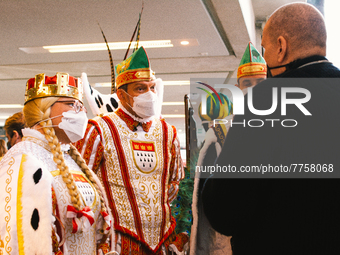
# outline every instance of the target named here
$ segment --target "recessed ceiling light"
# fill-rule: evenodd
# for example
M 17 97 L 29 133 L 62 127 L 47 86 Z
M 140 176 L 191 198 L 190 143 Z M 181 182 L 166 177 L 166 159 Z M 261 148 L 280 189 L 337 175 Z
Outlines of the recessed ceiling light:
M 88 44 L 79 44 L 61 45 L 57 45 L 38 47 L 24 47 L 18 48 L 21 50 L 29 54 L 42 53 L 56 53 L 75 52 L 94 51 L 98 51 L 107 50 L 107 47 L 105 43 L 90 43 Z M 151 41 L 139 41 L 139 46 L 143 46 L 145 48 L 156 48 L 173 47 L 171 40 L 155 40 Z M 126 50 L 131 42 L 108 42 L 110 50 Z M 132 42 L 130 47 L 133 49 L 137 42 Z
M 190 85 L 190 80 L 184 80 L 180 81 L 163 81 L 164 86 L 173 85 Z
M 189 45 L 189 41 L 181 41 L 181 45 Z
M 163 81 L 163 85 L 165 86 L 178 85 L 190 85 L 190 81 L 188 80 L 184 80 L 180 81 Z M 95 83 L 94 86 L 97 87 L 111 87 L 111 83 L 109 82 L 105 82 L 107 83 Z
M 0 110 L 1 108 L 3 109 L 7 108 L 5 109 L 18 108 L 22 108 L 25 106 L 18 104 L 0 104 Z
M 183 114 L 162 114 L 162 117 L 167 118 L 183 118 L 186 116 Z
M 163 102 L 162 105 L 169 106 L 180 105 L 184 105 L 184 102 Z

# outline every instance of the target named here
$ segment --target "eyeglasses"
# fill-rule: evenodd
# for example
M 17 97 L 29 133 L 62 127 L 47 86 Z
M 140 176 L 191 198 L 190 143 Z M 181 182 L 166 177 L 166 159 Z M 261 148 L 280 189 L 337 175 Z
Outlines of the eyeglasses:
M 62 103 L 67 104 L 72 107 L 73 107 L 74 111 L 77 113 L 79 113 L 82 109 L 86 113 L 87 111 L 84 105 L 78 101 L 70 100 L 66 100 L 64 101 L 57 101 L 53 104 L 58 103 Z

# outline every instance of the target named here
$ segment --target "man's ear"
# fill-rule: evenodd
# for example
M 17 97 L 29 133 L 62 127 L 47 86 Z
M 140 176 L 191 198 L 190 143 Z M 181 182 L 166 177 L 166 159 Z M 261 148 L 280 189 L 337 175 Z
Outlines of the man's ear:
M 116 91 L 119 100 L 122 101 L 126 101 L 124 95 L 125 97 L 125 92 L 124 94 L 125 90 L 124 92 L 123 89 L 117 89 L 117 93 Z
M 21 137 L 18 132 L 14 130 L 13 133 L 12 140 L 14 137 L 14 144 L 15 144 L 21 141 L 22 140 Z
M 20 137 L 19 133 L 15 130 L 13 132 L 13 136 L 11 137 L 15 137 L 16 141 L 19 137 L 20 139 Z
M 285 60 L 287 53 L 287 41 L 283 36 L 279 36 L 277 40 L 278 50 L 277 52 L 278 62 L 281 63 Z

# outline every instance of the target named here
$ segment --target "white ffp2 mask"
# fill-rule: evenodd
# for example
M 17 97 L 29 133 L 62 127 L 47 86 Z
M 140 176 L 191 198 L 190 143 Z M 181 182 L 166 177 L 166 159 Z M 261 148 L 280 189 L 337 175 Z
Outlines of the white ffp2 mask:
M 58 128 L 63 129 L 70 140 L 73 143 L 83 138 L 85 133 L 88 121 L 87 115 L 84 111 L 80 111 L 79 114 L 72 110 L 69 111 L 61 113 L 63 117 L 61 122 L 59 123 Z
M 132 108 L 133 111 L 141 117 L 144 118 L 150 117 L 155 115 L 157 111 L 158 102 L 158 98 L 156 94 L 151 91 L 142 94 L 136 97 L 133 97 L 134 102 Z

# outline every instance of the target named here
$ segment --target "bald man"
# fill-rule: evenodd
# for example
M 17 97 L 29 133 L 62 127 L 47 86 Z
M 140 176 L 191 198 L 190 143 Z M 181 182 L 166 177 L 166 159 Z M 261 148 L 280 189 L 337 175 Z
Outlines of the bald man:
M 294 166 L 303 168 L 295 168 L 295 173 L 252 173 L 214 175 L 225 179 L 210 178 L 206 183 L 202 194 L 205 213 L 214 229 L 225 235 L 232 236 L 233 255 L 260 254 L 300 254 L 316 255 L 323 254 L 340 254 L 339 242 L 340 238 L 340 221 L 338 201 L 340 194 L 340 161 L 339 152 L 340 148 L 338 139 L 340 120 L 338 113 L 340 106 L 340 79 L 319 79 L 323 78 L 340 78 L 340 70 L 334 66 L 325 58 L 326 50 L 326 31 L 323 17 L 319 11 L 311 5 L 303 3 L 294 3 L 283 6 L 273 13 L 264 27 L 262 44 L 270 78 L 254 87 L 252 97 L 255 109 L 271 109 L 274 86 L 279 93 L 277 110 L 270 115 L 260 116 L 253 113 L 246 107 L 244 115 L 235 116 L 234 122 L 241 123 L 253 119 L 263 120 L 265 124 L 261 127 L 252 127 L 240 124 L 234 126 L 230 129 L 220 156 L 216 162 L 216 166 L 235 166 L 238 171 L 241 166 L 274 167 L 287 166 L 294 170 Z M 307 116 L 296 105 L 288 105 L 286 115 L 281 114 L 280 91 L 291 88 L 303 88 L 310 92 L 311 98 L 302 105 L 312 114 Z M 280 122 L 285 119 L 292 119 L 297 121 L 296 127 L 284 127 Z M 288 93 L 287 98 L 305 98 L 304 93 Z M 316 166 L 325 166 L 326 173 L 316 174 Z M 266 119 L 278 120 L 272 127 L 272 122 L 265 122 Z
M 338 77 L 338 69 L 326 60 L 326 32 L 325 23 L 321 13 L 316 8 L 311 5 L 302 3 L 296 3 L 294 4 L 289 4 L 279 9 L 272 14 L 264 28 L 263 32 L 262 45 L 265 50 L 264 55 L 268 68 L 268 76 L 291 77 Z M 307 64 L 311 66 L 298 72 L 296 70 L 304 67 Z M 321 67 L 323 71 L 314 72 L 310 70 L 319 70 Z

